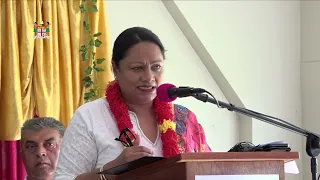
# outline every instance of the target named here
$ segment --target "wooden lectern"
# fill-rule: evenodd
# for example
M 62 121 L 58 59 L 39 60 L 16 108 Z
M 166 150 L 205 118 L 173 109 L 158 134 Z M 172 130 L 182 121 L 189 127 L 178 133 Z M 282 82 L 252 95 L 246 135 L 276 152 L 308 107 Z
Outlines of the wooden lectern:
M 280 180 L 284 180 L 284 164 L 287 162 L 299 159 L 299 152 L 206 152 L 204 153 L 186 153 L 167 159 L 163 159 L 118 175 L 111 176 L 107 175 L 108 179 L 125 180 L 195 180 L 195 175 L 229 175 L 272 174 L 278 174 Z

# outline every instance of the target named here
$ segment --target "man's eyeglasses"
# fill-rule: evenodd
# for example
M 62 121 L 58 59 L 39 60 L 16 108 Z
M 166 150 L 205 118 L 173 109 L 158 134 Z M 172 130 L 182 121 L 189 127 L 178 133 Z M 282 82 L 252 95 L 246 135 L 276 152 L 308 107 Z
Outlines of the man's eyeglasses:
M 136 140 L 136 136 L 131 132 L 129 128 L 124 129 L 121 133 L 120 132 L 119 138 L 115 138 L 115 140 L 121 142 L 125 147 L 129 147 L 133 146 L 133 142 Z

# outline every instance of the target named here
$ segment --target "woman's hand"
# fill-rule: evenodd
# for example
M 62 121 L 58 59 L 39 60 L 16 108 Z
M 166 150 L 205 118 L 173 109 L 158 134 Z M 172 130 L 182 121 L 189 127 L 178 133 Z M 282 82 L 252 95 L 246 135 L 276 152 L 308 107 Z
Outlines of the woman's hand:
M 133 146 L 131 147 L 126 147 L 118 157 L 114 160 L 113 161 L 113 165 L 116 166 L 138 159 L 147 156 L 152 156 L 153 152 L 149 149 L 143 146 L 140 146 L 140 136 L 138 135 L 136 135 L 136 139 L 133 143 Z
M 102 178 L 101 177 L 98 173 L 105 170 L 115 167 L 119 165 L 124 164 L 131 161 L 147 156 L 150 156 L 154 153 L 149 149 L 145 147 L 141 146 L 140 145 L 140 136 L 138 135 L 136 135 L 136 139 L 133 143 L 133 145 L 134 146 L 125 148 L 122 152 L 117 158 L 112 161 L 109 162 L 102 167 L 102 169 L 98 168 L 91 172 L 82 174 L 76 177 L 76 180 L 98 179 Z M 112 179 L 115 177 L 111 177 L 110 176 L 106 177 L 109 179 L 112 178 Z

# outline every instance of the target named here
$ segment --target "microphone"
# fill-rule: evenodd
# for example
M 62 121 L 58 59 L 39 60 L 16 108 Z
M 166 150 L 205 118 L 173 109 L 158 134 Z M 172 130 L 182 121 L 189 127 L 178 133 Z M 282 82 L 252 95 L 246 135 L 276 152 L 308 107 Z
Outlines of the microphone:
M 162 101 L 167 102 L 171 102 L 177 99 L 178 98 L 191 96 L 199 93 L 203 93 L 207 91 L 205 89 L 188 87 L 176 87 L 175 85 L 167 83 L 168 84 L 163 84 L 158 87 L 157 90 L 157 97 Z

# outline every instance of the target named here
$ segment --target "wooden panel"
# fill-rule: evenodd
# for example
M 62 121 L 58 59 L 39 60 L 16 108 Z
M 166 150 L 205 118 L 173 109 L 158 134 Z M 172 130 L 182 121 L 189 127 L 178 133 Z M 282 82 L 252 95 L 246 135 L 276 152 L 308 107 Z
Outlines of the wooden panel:
M 162 169 L 158 169 L 150 171 L 145 171 L 143 176 L 142 176 L 138 173 L 139 174 L 135 174 L 135 173 L 128 176 L 120 176 L 120 178 L 116 178 L 120 180 L 187 180 L 187 175 L 186 170 L 187 172 L 186 163 L 177 163 L 177 164 L 170 166 L 167 167 Z
M 186 162 L 178 163 L 174 165 L 164 168 L 152 169 L 144 169 L 144 172 L 133 172 L 129 174 L 125 174 L 118 177 L 117 180 L 172 180 L 195 180 L 195 175 L 234 175 L 267 174 L 279 174 L 279 180 L 284 180 L 284 165 L 283 161 L 268 161 L 246 162 L 230 162 L 206 162 L 202 162 Z
M 223 152 L 219 153 L 213 152 L 215 153 L 187 153 L 153 163 L 143 167 L 141 167 L 118 176 L 119 180 L 123 179 L 128 180 L 132 179 L 141 180 L 147 179 L 156 180 L 164 179 L 169 180 L 186 179 L 194 180 L 194 175 L 229 174 L 280 174 L 280 180 L 284 180 L 284 162 L 286 162 L 299 159 L 299 152 L 230 152 L 227 153 Z
M 282 161 L 264 161 L 242 162 L 238 161 L 234 162 L 230 161 L 226 162 L 188 162 L 187 165 L 187 180 L 193 180 L 195 179 L 195 175 L 239 175 L 262 174 L 279 174 L 279 180 L 284 180 L 284 162 Z
M 178 178 L 180 177 L 184 177 L 185 172 L 186 168 L 185 163 L 178 163 L 177 164 L 176 159 L 171 158 L 167 159 L 161 160 L 160 161 L 144 166 L 120 175 L 117 178 L 117 180 L 122 180 L 139 179 L 147 179 L 151 177 L 153 177 L 150 179 L 155 180 L 168 179 L 169 177 L 181 179 L 181 180 L 186 178 Z M 166 173 L 167 171 L 170 172 L 177 172 L 175 173 Z

